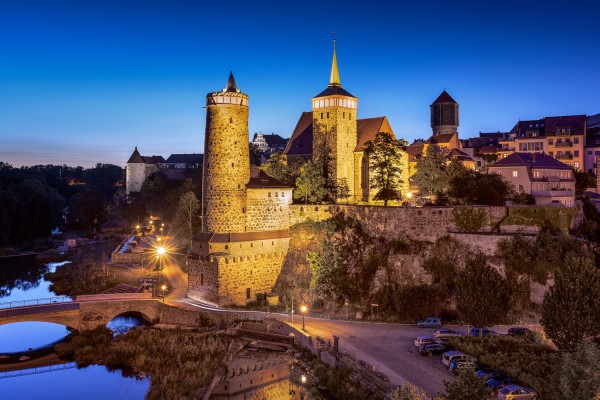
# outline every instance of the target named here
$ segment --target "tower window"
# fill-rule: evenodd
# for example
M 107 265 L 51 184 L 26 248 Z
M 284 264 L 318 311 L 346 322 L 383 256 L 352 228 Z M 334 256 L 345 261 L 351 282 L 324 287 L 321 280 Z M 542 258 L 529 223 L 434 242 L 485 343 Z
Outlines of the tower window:
M 234 163 L 230 164 L 232 165 L 232 168 L 234 168 Z
M 201 275 L 200 279 L 201 277 L 200 281 L 201 281 L 200 283 L 202 287 L 204 284 L 204 276 L 202 272 L 201 274 Z
M 244 213 L 246 212 L 246 208 L 244 206 L 242 209 L 243 214 Z
M 232 123 L 233 123 L 233 119 L 231 116 L 229 122 Z
M 282 192 L 281 197 L 285 197 L 285 192 Z
M 271 197 L 271 192 L 268 192 L 268 197 Z
M 323 114 L 322 112 L 320 116 L 321 120 L 323 119 Z
M 345 112 L 343 112 L 343 118 L 345 118 Z
M 329 112 L 327 112 L 327 119 L 329 119 Z
M 250 299 L 251 295 L 251 290 L 252 289 L 248 288 L 246 290 L 246 299 Z
M 278 192 L 275 192 L 275 197 L 278 197 Z

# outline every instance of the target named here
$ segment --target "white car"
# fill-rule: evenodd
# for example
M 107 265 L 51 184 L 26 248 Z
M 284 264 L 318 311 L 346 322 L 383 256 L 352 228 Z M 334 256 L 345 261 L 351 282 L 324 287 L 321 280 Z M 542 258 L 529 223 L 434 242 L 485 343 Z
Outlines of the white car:
M 441 328 L 443 329 L 438 329 L 434 331 L 433 336 L 438 339 L 445 340 L 449 339 L 453 337 L 460 336 L 460 333 L 457 332 L 453 330 L 449 329 Z
M 466 354 L 459 351 L 449 351 L 444 353 L 442 357 L 442 364 L 449 368 L 453 361 L 468 361 L 476 363 L 477 359 L 474 357 Z
M 435 338 L 428 336 L 419 336 L 414 340 L 414 344 L 418 349 L 421 345 L 432 344 L 437 344 L 441 342 Z

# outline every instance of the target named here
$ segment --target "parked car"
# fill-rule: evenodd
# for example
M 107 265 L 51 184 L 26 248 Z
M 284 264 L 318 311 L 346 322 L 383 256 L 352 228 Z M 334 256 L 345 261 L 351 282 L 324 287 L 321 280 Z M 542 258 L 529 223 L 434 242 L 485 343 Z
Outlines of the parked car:
M 498 392 L 498 400 L 539 400 L 539 395 L 534 390 L 530 388 L 526 388 L 518 385 L 508 385 L 501 388 Z
M 486 385 L 496 392 L 501 388 L 508 385 L 516 385 L 517 382 L 514 379 L 507 377 L 503 378 L 493 378 L 489 379 L 486 381 Z
M 487 380 L 495 378 L 502 379 L 506 377 L 506 373 L 504 371 L 492 370 L 478 370 L 477 373 L 478 378 Z
M 441 320 L 437 317 L 427 317 L 426 319 L 418 321 L 416 325 L 420 328 L 440 328 L 442 325 Z
M 434 337 L 442 340 L 446 340 L 456 336 L 460 336 L 461 335 L 457 332 L 453 330 L 443 328 L 445 329 L 438 329 L 434 331 L 433 335 Z
M 511 336 L 521 336 L 527 334 L 531 332 L 532 331 L 527 328 L 523 327 L 513 327 L 508 330 L 508 335 Z
M 486 375 L 496 370 L 493 369 L 488 367 L 479 366 L 481 367 L 476 371 L 476 374 L 478 378 L 482 378 Z
M 428 344 L 438 344 L 439 342 L 438 340 L 432 337 L 428 336 L 418 336 L 414 341 L 414 345 L 417 347 Z
M 460 371 L 468 369 L 472 370 L 476 370 L 477 366 L 474 362 L 470 361 L 453 361 L 450 366 L 449 369 L 452 374 L 457 375 Z
M 472 328 L 470 332 L 470 336 L 472 336 L 476 337 L 480 336 L 497 335 L 498 333 L 492 330 L 490 330 L 487 328 Z
M 443 354 L 442 359 L 442 364 L 446 366 L 446 367 L 450 367 L 451 363 L 454 361 L 469 361 L 476 362 L 477 360 L 476 358 L 468 355 L 459 351 L 448 351 Z
M 446 346 L 441 344 L 427 344 L 425 345 L 421 345 L 419 348 L 419 353 L 423 355 L 433 356 L 435 354 L 440 354 L 446 351 Z

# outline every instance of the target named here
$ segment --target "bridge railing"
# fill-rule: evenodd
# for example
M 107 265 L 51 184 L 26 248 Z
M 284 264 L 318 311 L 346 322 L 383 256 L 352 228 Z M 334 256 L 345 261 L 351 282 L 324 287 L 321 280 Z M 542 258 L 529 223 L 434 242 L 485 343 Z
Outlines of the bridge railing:
M 57 371 L 75 368 L 77 367 L 77 362 L 70 362 L 68 363 L 38 367 L 16 370 L 0 372 L 0 379 L 12 378 L 16 377 Z
M 0 309 L 5 309 L 25 307 L 35 306 L 39 305 L 56 304 L 61 303 L 72 302 L 71 298 L 67 296 L 58 296 L 56 297 L 33 299 L 5 302 L 0 303 Z

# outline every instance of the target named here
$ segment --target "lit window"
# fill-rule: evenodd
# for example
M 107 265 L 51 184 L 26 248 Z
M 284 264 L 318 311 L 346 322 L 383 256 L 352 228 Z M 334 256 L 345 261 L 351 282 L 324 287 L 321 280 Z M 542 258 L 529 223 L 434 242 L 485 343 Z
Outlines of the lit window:
M 518 177 L 518 171 L 514 170 L 513 172 L 512 170 L 512 176 L 514 177 Z
M 577 162 L 574 162 L 574 167 L 575 169 L 579 169 L 579 162 L 575 161 Z

